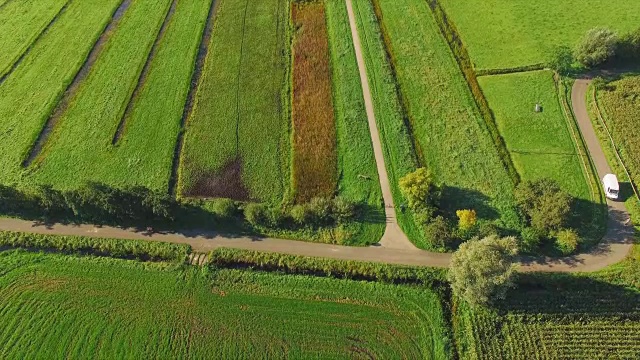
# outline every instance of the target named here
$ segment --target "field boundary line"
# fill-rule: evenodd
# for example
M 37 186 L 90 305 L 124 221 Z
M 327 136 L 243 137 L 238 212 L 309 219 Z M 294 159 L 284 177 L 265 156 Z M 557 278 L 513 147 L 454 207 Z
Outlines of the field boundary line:
M 139 75 L 136 86 L 129 98 L 124 113 L 122 115 L 112 139 L 112 145 L 117 145 L 123 135 L 127 121 L 130 116 L 134 106 L 137 102 L 140 92 L 145 87 L 147 77 L 154 59 L 157 54 L 160 43 L 164 37 L 166 30 L 171 22 L 177 6 L 177 0 L 173 0 L 166 14 L 162 24 L 158 31 L 156 38 L 148 54 L 142 70 Z
M 198 51 L 194 60 L 189 89 L 184 105 L 174 151 L 171 176 L 169 180 L 168 193 L 174 196 L 178 196 L 179 171 L 184 143 L 184 138 L 188 121 L 192 113 L 195 99 L 200 83 L 202 75 L 202 70 L 205 64 L 209 54 L 209 45 L 211 38 L 215 18 L 220 0 L 212 0 L 207 17 L 206 22 L 201 35 Z
M 535 64 L 524 66 L 509 68 L 485 69 L 475 70 L 477 77 L 486 76 L 499 75 L 514 74 L 528 72 L 543 70 L 547 69 L 546 64 L 542 63 L 537 63 L 539 64 Z
M 640 201 L 640 196 L 636 187 L 634 183 L 634 180 L 631 176 L 620 155 L 611 133 L 608 127 L 605 122 L 600 109 L 596 94 L 597 90 L 594 88 L 592 92 L 592 98 L 598 119 L 603 126 L 607 134 L 613 148 L 615 155 L 625 172 L 629 180 L 631 186 L 635 195 L 637 200 Z
M 240 114 L 240 86 L 242 71 L 242 63 L 244 56 L 244 47 L 246 35 L 246 21 L 249 4 L 249 0 L 246 0 L 242 23 L 242 39 L 240 45 L 240 52 L 239 56 L 238 69 L 236 79 L 236 127 L 235 131 L 236 143 L 236 150 L 235 154 L 236 158 L 238 157 L 240 152 L 239 147 L 239 129 L 241 117 Z
M 67 0 L 65 3 L 49 22 L 15 61 L 7 71 L 4 75 L 0 76 L 0 85 L 3 84 L 7 77 L 9 77 L 22 62 L 26 56 L 30 53 L 33 47 L 40 41 L 43 36 L 47 34 L 49 30 L 57 21 L 60 17 L 66 10 L 73 0 Z M 2 5 L 5 6 L 8 2 Z M 0 6 L 0 10 L 3 8 Z
M 130 6 L 132 0 L 122 0 L 105 26 L 102 32 L 96 39 L 84 62 L 81 66 L 76 74 L 63 93 L 59 98 L 56 106 L 46 118 L 42 127 L 30 150 L 27 152 L 22 164 L 23 167 L 28 167 L 35 161 L 43 156 L 43 151 L 51 134 L 55 129 L 61 116 L 67 111 L 69 105 L 75 97 L 78 90 L 81 84 L 89 74 L 100 55 L 110 35 L 118 25 Z

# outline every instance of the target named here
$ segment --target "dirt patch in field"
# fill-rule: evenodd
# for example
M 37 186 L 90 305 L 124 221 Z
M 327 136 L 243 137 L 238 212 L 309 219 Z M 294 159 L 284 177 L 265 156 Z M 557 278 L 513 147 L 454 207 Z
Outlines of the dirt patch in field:
M 313 3 L 293 3 L 292 14 L 296 30 L 294 45 L 293 84 L 293 134 L 294 138 L 293 169 L 295 196 L 296 202 L 305 202 L 316 196 L 331 196 L 336 189 L 337 177 L 336 131 L 333 105 L 330 61 L 324 4 L 320 2 Z
M 209 174 L 205 174 L 198 179 L 193 187 L 186 190 L 185 195 L 190 197 L 219 198 L 228 198 L 240 201 L 247 201 L 251 200 L 249 191 L 246 187 L 242 180 L 242 173 L 243 165 L 240 157 L 237 157 L 223 166 L 219 171 Z

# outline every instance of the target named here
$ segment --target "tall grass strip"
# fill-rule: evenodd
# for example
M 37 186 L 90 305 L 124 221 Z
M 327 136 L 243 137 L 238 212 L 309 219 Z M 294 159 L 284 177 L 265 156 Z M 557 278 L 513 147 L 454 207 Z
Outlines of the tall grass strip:
M 315 197 L 330 197 L 336 191 L 337 177 L 336 131 L 333 103 L 329 48 L 324 5 L 321 1 L 313 3 L 292 3 L 292 17 L 295 28 L 293 58 L 293 166 L 292 170 L 295 199 L 299 202 L 306 202 Z

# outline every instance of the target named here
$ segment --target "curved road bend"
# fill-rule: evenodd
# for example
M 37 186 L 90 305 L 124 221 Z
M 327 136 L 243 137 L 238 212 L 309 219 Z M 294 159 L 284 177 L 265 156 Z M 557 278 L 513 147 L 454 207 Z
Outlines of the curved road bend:
M 86 236 L 131 239 L 188 244 L 197 252 L 206 252 L 222 247 L 282 253 L 296 255 L 418 266 L 448 267 L 452 254 L 433 253 L 416 249 L 408 240 L 397 224 L 387 176 L 382 156 L 382 149 L 375 121 L 370 93 L 352 7 L 351 0 L 346 0 L 363 89 L 372 138 L 387 215 L 387 227 L 384 237 L 377 246 L 363 247 L 351 247 L 280 239 L 222 235 L 212 232 L 187 231 L 178 233 L 157 233 L 149 234 L 128 229 L 109 227 L 97 227 L 90 225 L 43 225 L 24 220 L 4 218 L 0 219 L 0 229 L 45 234 Z M 629 217 L 623 203 L 608 201 L 609 216 L 608 231 L 600 244 L 588 252 L 560 259 L 554 259 L 542 257 L 522 258 L 520 262 L 521 271 L 544 271 L 567 272 L 595 271 L 623 260 L 630 251 L 634 229 L 625 223 Z M 589 80 L 577 80 L 572 90 L 572 101 L 577 121 L 600 177 L 611 172 L 594 131 L 587 112 L 586 95 Z

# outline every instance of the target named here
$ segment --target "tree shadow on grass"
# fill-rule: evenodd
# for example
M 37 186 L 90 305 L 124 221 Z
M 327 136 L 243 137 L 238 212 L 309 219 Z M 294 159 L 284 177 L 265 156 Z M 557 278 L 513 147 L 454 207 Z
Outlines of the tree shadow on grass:
M 629 182 L 620 182 L 619 185 L 620 186 L 619 199 L 615 201 L 625 202 L 632 197 L 635 197 L 635 194 L 633 190 L 632 184 Z
M 467 189 L 445 185 L 442 189 L 442 194 L 440 204 L 442 210 L 447 218 L 456 218 L 456 211 L 462 209 L 471 209 L 475 210 L 479 219 L 490 220 L 495 220 L 499 218 L 499 214 L 491 204 L 492 199 L 477 190 Z
M 640 289 L 627 288 L 589 277 L 566 274 L 538 273 L 518 274 L 517 287 L 509 292 L 506 299 L 496 304 L 495 309 L 502 313 L 513 313 L 536 316 L 545 315 L 564 315 L 570 318 L 575 315 L 576 320 L 581 320 L 584 315 L 615 317 L 640 320 Z

